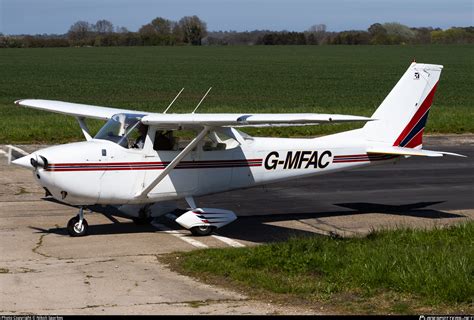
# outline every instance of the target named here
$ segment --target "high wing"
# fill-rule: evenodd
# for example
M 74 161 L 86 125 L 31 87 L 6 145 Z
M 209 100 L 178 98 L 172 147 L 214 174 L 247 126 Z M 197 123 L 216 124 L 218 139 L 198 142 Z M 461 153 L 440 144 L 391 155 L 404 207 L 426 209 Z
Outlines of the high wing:
M 299 114 L 276 114 L 270 113 L 266 114 L 258 113 L 253 114 L 237 113 L 232 114 L 212 113 L 207 114 L 150 114 L 142 118 L 143 123 L 149 125 L 179 125 L 190 126 L 194 125 L 214 127 L 224 126 L 241 127 L 279 126 L 304 125 L 313 125 L 321 123 L 331 123 L 355 121 L 370 121 L 375 119 L 359 116 L 332 114 L 301 113 Z
M 240 113 L 227 114 L 219 113 L 197 114 L 170 114 L 154 113 L 132 110 L 128 110 L 106 107 L 73 103 L 58 101 L 33 99 L 15 100 L 15 104 L 27 107 L 69 115 L 81 118 L 90 118 L 106 120 L 110 119 L 114 114 L 125 113 L 139 114 L 144 115 L 142 122 L 147 125 L 170 126 L 204 126 L 215 127 L 222 126 L 245 127 L 278 126 L 290 126 L 313 125 L 323 123 L 332 123 L 356 121 L 370 121 L 375 119 L 365 117 L 348 115 L 307 113 L 293 114 L 289 113 L 285 114 L 276 114 L 270 113 L 266 114 L 256 113 L 252 114 Z
M 120 113 L 147 114 L 149 112 L 144 112 L 132 110 L 128 110 L 106 107 L 65 102 L 49 100 L 32 99 L 16 100 L 14 104 L 18 105 L 42 110 L 64 114 L 84 118 L 91 118 L 95 119 L 108 120 L 114 115 Z

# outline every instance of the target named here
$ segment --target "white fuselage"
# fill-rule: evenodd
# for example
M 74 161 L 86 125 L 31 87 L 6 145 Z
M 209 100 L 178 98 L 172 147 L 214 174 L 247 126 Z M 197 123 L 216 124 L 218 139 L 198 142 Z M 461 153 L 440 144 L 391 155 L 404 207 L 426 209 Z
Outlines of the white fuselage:
M 350 169 L 395 160 L 394 156 L 375 155 L 367 156 L 365 140 L 359 137 L 357 130 L 311 139 L 277 138 L 257 138 L 245 139 L 236 147 L 225 150 L 204 151 L 201 145 L 192 151 L 160 182 L 149 193 L 145 199 L 136 196 L 162 172 L 166 165 L 176 157 L 179 151 L 156 151 L 149 148 L 141 150 L 124 148 L 110 141 L 95 139 L 51 147 L 36 151 L 31 156 L 37 158 L 41 156 L 47 159 L 47 169 L 39 168 L 34 173 L 39 184 L 46 188 L 57 200 L 74 205 L 150 203 L 221 192 L 292 179 Z

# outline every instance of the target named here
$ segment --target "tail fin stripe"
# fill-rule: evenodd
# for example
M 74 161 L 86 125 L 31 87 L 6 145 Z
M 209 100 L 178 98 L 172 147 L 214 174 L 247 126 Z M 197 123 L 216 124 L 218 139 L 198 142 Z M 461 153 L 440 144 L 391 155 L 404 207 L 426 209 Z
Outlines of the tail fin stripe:
M 421 119 L 418 122 L 415 126 L 410 132 L 402 141 L 399 145 L 399 146 L 404 147 L 416 136 L 420 133 L 419 132 L 423 130 L 426 124 L 428 117 L 429 113 L 429 109 L 428 109 Z
M 393 145 L 396 146 L 400 146 L 402 142 L 409 136 L 412 131 L 418 124 L 423 122 L 423 128 L 426 123 L 426 121 L 429 109 L 431 107 L 434 95 L 437 87 L 437 82 L 433 87 L 431 91 L 425 99 L 408 124 L 396 140 Z M 423 119 L 424 117 L 424 121 L 420 121 Z
M 423 127 L 411 140 L 402 147 L 411 148 L 415 148 L 422 145 L 422 140 L 424 129 Z

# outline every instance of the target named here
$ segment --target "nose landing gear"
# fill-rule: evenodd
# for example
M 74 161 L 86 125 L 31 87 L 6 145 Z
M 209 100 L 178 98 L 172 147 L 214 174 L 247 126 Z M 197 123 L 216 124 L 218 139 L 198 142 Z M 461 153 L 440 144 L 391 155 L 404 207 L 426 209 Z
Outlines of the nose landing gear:
M 78 215 L 70 219 L 67 225 L 67 230 L 70 236 L 73 237 L 78 237 L 87 235 L 88 231 L 88 224 L 84 217 L 83 209 L 84 208 L 80 207 Z

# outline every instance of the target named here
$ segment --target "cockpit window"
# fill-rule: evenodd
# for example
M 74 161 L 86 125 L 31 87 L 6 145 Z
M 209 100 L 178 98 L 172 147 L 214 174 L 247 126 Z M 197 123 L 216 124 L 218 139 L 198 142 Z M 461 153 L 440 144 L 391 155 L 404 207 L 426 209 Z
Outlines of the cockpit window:
M 144 144 L 148 127 L 139 122 L 144 115 L 130 114 L 116 114 L 101 128 L 94 138 L 97 139 L 108 140 L 116 143 L 125 148 L 135 148 L 142 149 Z

